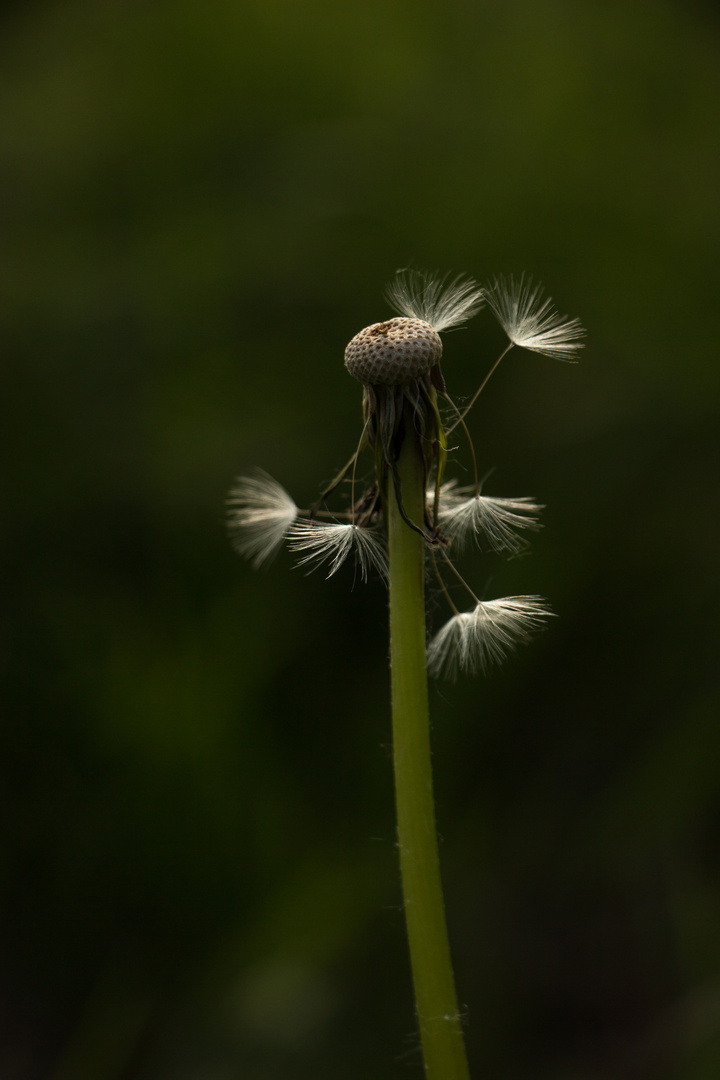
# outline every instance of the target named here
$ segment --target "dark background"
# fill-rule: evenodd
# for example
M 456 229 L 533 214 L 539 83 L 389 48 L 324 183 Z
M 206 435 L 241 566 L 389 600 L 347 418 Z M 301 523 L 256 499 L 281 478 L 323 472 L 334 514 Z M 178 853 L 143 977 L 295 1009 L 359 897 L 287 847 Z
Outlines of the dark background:
M 561 617 L 499 672 L 432 689 L 436 782 L 448 915 L 473 1074 L 514 1080 L 715 1080 L 720 1073 L 720 735 L 718 513 L 718 12 L 711 4 L 673 0 L 434 2 L 423 0 L 72 1 L 11 6 L 0 33 L 2 436 L 4 441 L 0 896 L 0 1076 L 9 1080 L 388 1080 L 420 1077 L 394 845 L 385 598 L 381 585 L 353 586 L 352 572 L 304 577 L 285 552 L 268 571 L 255 572 L 229 549 L 222 505 L 234 476 L 261 464 L 306 505 L 354 449 L 360 428 L 360 388 L 343 371 L 343 347 L 360 328 L 389 315 L 381 289 L 401 265 L 476 275 L 526 271 L 544 282 L 560 308 L 589 328 L 578 366 L 514 350 L 471 415 L 487 494 L 532 495 L 548 506 L 530 556 L 508 562 L 468 554 L 462 569 L 487 594 L 541 593 Z M 445 342 L 445 376 L 456 398 L 472 394 L 503 343 L 487 311 Z

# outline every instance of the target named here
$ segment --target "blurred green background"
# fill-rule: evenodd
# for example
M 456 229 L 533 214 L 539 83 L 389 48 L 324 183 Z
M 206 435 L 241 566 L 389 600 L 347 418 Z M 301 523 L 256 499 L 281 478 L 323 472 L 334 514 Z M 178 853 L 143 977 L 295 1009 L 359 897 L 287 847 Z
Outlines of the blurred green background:
M 511 1080 L 715 1080 L 720 1073 L 720 680 L 718 676 L 718 239 L 718 9 L 699 0 L 496 2 L 276 0 L 67 0 L 6 7 L 0 38 L 3 394 L 3 635 L 0 1070 L 3 1080 L 388 1080 L 420 1077 L 394 845 L 385 598 L 381 585 L 303 575 L 284 552 L 269 570 L 256 573 L 230 551 L 223 502 L 235 475 L 261 464 L 306 505 L 354 449 L 360 428 L 360 389 L 342 369 L 344 345 L 360 328 L 389 315 L 381 290 L 399 266 L 469 273 L 484 281 L 497 272 L 531 272 L 590 333 L 578 366 L 515 350 L 473 411 L 471 424 L 489 495 L 533 495 L 548 506 L 530 556 L 508 562 L 468 553 L 462 568 L 486 594 L 542 593 L 560 616 L 540 639 L 492 676 L 432 689 L 437 797 L 449 922 L 473 1073 Z M 471 395 L 503 343 L 487 311 L 445 342 L 445 377 L 455 398 Z M 431 595 L 435 624 L 446 615 Z

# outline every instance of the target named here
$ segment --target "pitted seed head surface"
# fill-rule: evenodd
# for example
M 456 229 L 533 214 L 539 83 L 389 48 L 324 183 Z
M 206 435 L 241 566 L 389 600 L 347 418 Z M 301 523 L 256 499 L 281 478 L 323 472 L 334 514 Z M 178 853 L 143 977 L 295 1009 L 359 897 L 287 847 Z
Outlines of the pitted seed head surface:
M 397 317 L 365 328 L 350 341 L 345 352 L 345 365 L 349 373 L 363 384 L 385 385 L 389 386 L 406 384 L 429 372 L 440 361 L 442 354 L 442 343 L 440 337 L 429 323 L 417 318 Z

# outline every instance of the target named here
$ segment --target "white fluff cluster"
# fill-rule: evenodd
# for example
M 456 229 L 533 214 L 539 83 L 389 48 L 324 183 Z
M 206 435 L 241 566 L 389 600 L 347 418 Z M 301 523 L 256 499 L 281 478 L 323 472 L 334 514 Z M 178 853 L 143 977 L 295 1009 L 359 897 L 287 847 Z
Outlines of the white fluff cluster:
M 352 552 L 364 580 L 368 580 L 369 571 L 375 569 L 385 581 L 388 575 L 387 557 L 383 543 L 376 530 L 351 524 L 334 523 L 324 524 L 308 521 L 295 523 L 288 535 L 289 547 L 296 552 L 308 552 L 299 561 L 298 565 L 313 563 L 317 566 L 330 561 L 329 578 L 333 575 Z
M 485 291 L 485 297 L 512 344 L 545 355 L 568 361 L 574 361 L 577 351 L 584 346 L 581 340 L 585 332 L 578 319 L 566 319 L 558 314 L 549 298 L 543 300 L 541 288 L 522 275 L 519 279 L 499 277 Z
M 377 529 L 342 523 L 319 523 L 312 520 L 298 519 L 300 512 L 290 496 L 281 485 L 265 472 L 258 470 L 253 476 L 238 478 L 228 497 L 229 512 L 228 527 L 232 544 L 237 552 L 251 559 L 256 567 L 273 558 L 285 539 L 293 552 L 304 553 L 298 565 L 330 563 L 329 577 L 335 573 L 350 555 L 354 556 L 364 581 L 374 569 L 387 582 L 388 568 L 384 543 Z
M 526 542 L 520 531 L 525 530 L 536 531 L 542 527 L 536 518 L 544 507 L 529 497 L 506 498 L 485 496 L 481 494 L 469 496 L 472 489 L 455 489 L 443 500 L 441 488 L 439 520 L 446 538 L 461 548 L 470 537 L 481 543 L 484 539 L 491 550 L 516 554 L 526 546 Z
M 418 271 L 403 270 L 398 272 L 397 277 L 386 287 L 386 297 L 392 308 L 401 315 L 425 321 L 438 333 L 458 327 L 476 314 L 482 306 L 484 298 L 483 291 L 472 278 L 467 278 L 462 275 L 456 277 L 446 284 L 447 277 L 440 278 Z
M 500 663 L 516 646 L 542 627 L 547 617 L 552 615 L 542 598 L 535 596 L 516 596 L 484 602 L 480 600 L 472 611 L 456 614 L 441 629 L 429 644 L 427 652 L 428 670 L 431 675 L 454 678 L 459 670 L 471 673 L 479 669 L 485 671 L 491 663 Z
M 228 529 L 233 546 L 238 553 L 252 559 L 255 568 L 269 560 L 276 554 L 298 514 L 298 509 L 286 490 L 264 471 L 258 469 L 252 477 L 239 477 L 228 496 Z

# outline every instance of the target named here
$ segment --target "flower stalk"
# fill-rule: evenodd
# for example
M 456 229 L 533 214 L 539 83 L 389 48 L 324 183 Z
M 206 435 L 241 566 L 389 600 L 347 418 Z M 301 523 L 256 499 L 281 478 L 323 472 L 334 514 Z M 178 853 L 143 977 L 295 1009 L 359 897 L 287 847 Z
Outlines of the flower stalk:
M 468 1080 L 469 1075 L 453 977 L 441 884 L 433 792 L 427 682 L 424 592 L 425 546 L 421 533 L 408 528 L 392 485 L 388 485 L 387 508 L 393 748 L 398 843 L 404 905 L 417 1013 L 427 1080 Z M 405 438 L 397 464 L 405 514 L 415 521 L 422 521 L 425 507 L 424 468 L 422 450 L 415 438 Z

